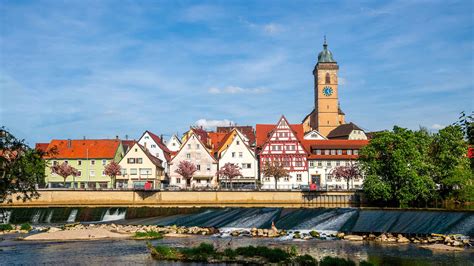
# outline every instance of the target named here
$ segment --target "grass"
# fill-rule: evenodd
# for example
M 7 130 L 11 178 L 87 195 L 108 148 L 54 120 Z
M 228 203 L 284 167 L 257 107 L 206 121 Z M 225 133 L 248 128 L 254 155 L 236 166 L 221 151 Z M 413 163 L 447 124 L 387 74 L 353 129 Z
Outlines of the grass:
M 161 233 L 154 231 L 147 231 L 145 232 L 135 232 L 133 238 L 138 239 L 159 239 L 163 238 L 163 235 Z
M 272 263 L 307 266 L 317 266 L 318 262 L 315 258 L 308 254 L 302 255 L 297 255 L 296 247 L 292 247 L 288 250 L 277 248 L 271 248 L 264 246 L 253 246 L 239 247 L 235 249 L 228 248 L 222 251 L 218 251 L 212 244 L 202 243 L 198 247 L 182 248 L 174 248 L 162 245 L 154 246 L 148 242 L 147 245 L 151 252 L 152 257 L 157 260 L 185 261 L 218 263 L 227 262 L 249 264 L 263 264 Z M 319 265 L 324 266 L 330 266 L 334 265 L 349 266 L 356 265 L 353 261 L 339 258 L 325 257 L 321 261 Z M 368 266 L 373 265 L 367 262 L 361 262 L 361 265 Z
M 10 224 L 0 224 L 0 231 L 6 231 L 13 230 L 13 226 Z
M 28 223 L 23 223 L 22 225 L 21 223 L 20 229 L 23 230 L 29 231 L 32 230 L 32 226 Z

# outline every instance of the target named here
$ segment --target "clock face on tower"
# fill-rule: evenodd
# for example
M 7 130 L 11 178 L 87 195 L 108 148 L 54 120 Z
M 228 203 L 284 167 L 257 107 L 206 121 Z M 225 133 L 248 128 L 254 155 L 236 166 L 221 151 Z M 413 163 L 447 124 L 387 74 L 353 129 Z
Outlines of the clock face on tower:
M 326 96 L 331 96 L 333 93 L 333 89 L 329 86 L 325 86 L 322 91 L 322 93 Z

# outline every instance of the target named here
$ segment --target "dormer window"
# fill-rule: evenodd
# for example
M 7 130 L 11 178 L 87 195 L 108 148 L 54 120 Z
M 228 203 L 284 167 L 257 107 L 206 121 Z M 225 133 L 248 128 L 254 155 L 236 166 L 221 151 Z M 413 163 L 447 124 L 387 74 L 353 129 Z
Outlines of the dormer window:
M 149 139 L 149 136 L 145 136 L 145 139 Z

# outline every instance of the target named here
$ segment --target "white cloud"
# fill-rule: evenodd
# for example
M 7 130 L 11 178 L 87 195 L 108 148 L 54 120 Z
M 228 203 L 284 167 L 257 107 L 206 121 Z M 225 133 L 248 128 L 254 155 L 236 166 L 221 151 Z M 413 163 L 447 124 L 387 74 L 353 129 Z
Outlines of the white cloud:
M 263 25 L 263 29 L 265 33 L 270 34 L 270 35 L 275 34 L 281 31 L 281 27 L 278 25 L 274 23 L 271 23 Z
M 221 120 L 214 120 L 200 119 L 195 122 L 195 124 L 196 126 L 205 128 L 206 129 L 212 129 L 218 126 L 224 126 L 235 125 L 235 123 L 233 121 L 225 119 Z
M 446 126 L 444 126 L 436 123 L 432 125 L 431 128 L 431 129 L 438 130 L 442 129 Z
M 211 94 L 239 94 L 243 93 L 252 94 L 259 94 L 264 93 L 268 91 L 266 88 L 244 88 L 236 86 L 228 86 L 224 88 L 222 88 L 212 87 L 207 90 Z

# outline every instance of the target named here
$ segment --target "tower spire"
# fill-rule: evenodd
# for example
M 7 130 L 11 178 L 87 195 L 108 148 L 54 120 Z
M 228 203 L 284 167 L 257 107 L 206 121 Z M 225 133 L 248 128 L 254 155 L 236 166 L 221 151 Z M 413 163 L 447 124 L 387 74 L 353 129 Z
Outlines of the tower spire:
M 327 49 L 327 44 L 326 35 L 324 35 L 324 41 L 323 45 L 324 49 Z

